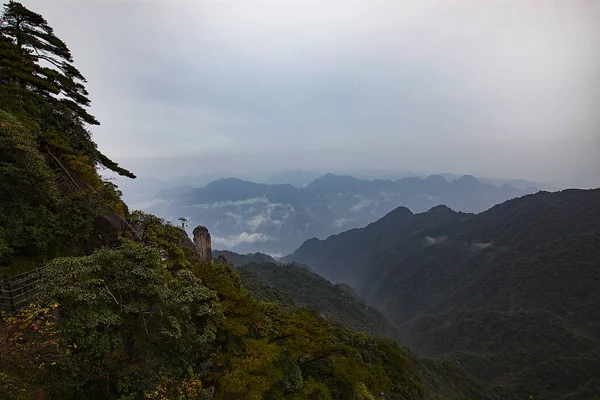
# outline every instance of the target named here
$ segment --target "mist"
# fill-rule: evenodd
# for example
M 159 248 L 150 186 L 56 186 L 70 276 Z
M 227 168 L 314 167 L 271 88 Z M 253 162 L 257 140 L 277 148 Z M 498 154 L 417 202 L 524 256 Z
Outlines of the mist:
M 70 1 L 24 0 L 25 5 L 43 14 L 71 49 L 79 69 L 87 77 L 93 113 L 103 125 L 93 128 L 94 139 L 103 152 L 142 178 L 172 179 L 183 176 L 263 178 L 274 172 L 298 168 L 327 172 L 382 170 L 465 173 L 493 178 L 522 178 L 564 186 L 600 187 L 600 5 L 593 0 L 388 1 Z

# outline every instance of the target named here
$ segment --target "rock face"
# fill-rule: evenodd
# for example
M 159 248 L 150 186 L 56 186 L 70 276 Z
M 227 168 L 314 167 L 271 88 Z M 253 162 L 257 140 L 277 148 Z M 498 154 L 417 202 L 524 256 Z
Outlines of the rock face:
M 99 216 L 95 219 L 92 225 L 92 234 L 87 240 L 83 241 L 82 246 L 85 254 L 91 254 L 96 250 L 102 247 L 118 247 L 120 244 L 120 237 L 123 236 L 130 238 L 136 238 L 136 233 L 124 222 L 123 218 L 116 214 L 110 214 Z
M 196 248 L 194 244 L 187 234 L 183 229 L 179 228 L 178 229 L 180 232 L 179 243 L 179 247 L 181 247 L 189 250 L 194 253 L 196 252 Z
M 195 248 L 200 260 L 210 262 L 212 261 L 212 255 L 211 238 L 210 234 L 205 226 L 198 226 L 193 230 L 194 240 L 193 238 Z

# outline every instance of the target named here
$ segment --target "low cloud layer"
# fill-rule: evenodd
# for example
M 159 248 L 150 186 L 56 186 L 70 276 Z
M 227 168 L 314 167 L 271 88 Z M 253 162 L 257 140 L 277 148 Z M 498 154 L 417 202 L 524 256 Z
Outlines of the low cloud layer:
M 447 237 L 446 236 L 434 237 L 429 236 L 425 236 L 425 241 L 427 245 L 433 245 L 442 243 L 446 241 L 447 239 Z
M 213 237 L 212 242 L 217 245 L 222 245 L 228 248 L 233 248 L 242 244 L 261 242 L 261 243 L 273 241 L 276 241 L 276 239 L 266 235 L 262 233 L 253 233 L 243 232 L 238 235 L 225 237 Z
M 234 206 L 244 206 L 260 204 L 265 203 L 269 203 L 269 200 L 265 197 L 257 197 L 236 201 L 223 201 L 211 203 L 204 203 L 191 205 L 186 207 L 197 208 L 213 209 L 216 208 L 224 208 Z

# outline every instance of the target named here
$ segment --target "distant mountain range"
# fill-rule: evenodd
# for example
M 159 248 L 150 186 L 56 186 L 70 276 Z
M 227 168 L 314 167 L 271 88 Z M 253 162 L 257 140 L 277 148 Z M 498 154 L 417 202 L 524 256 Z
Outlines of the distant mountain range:
M 405 178 L 397 180 L 363 180 L 348 176 L 325 174 L 301 189 L 289 184 L 260 184 L 232 178 L 216 180 L 200 188 L 185 186 L 160 191 L 154 198 L 148 200 L 145 210 L 174 222 L 180 217 L 188 217 L 191 229 L 197 225 L 206 225 L 213 236 L 213 247 L 244 253 L 251 252 L 261 252 L 273 255 L 284 255 L 294 250 L 305 240 L 313 237 L 324 238 L 351 228 L 361 227 L 380 218 L 398 206 L 404 206 L 415 212 L 422 212 L 440 204 L 444 204 L 454 209 L 467 212 L 481 212 L 500 202 L 537 191 L 535 187 L 524 191 L 507 184 L 499 186 L 483 183 L 468 174 L 450 182 L 442 176 L 436 175 L 425 178 Z
M 567 190 L 554 193 L 542 192 L 508 201 L 480 214 L 458 213 L 445 206 L 435 207 L 424 213 L 416 214 L 401 206 L 365 228 L 350 230 L 323 240 L 311 239 L 282 261 L 306 263 L 316 272 L 333 281 L 348 283 L 372 305 L 378 308 L 399 328 L 402 342 L 423 355 L 449 357 L 476 376 L 523 398 L 548 399 L 593 399 L 600 393 L 600 282 L 600 189 L 592 190 Z

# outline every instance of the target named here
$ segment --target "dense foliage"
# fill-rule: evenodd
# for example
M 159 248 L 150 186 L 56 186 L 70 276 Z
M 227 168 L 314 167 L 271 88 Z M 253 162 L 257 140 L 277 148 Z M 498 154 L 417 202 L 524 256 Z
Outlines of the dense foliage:
M 73 67 L 71 54 L 65 44 L 53 34 L 53 30 L 42 17 L 17 2 L 11 1 L 4 6 L 0 26 L 0 185 L 0 276 L 39 266 L 44 261 L 60 255 L 81 254 L 87 250 L 85 239 L 89 237 L 95 219 L 100 215 L 110 213 L 124 214 L 126 209 L 114 184 L 101 179 L 97 172 L 98 167 L 107 167 L 127 176 L 134 177 L 98 151 L 86 126 L 98 122 L 83 109 L 90 104 L 84 86 L 85 78 Z
M 272 257 L 266 254 L 260 252 L 247 254 L 239 254 L 232 251 L 224 250 L 213 250 L 213 258 L 218 259 L 220 255 L 225 258 L 226 261 L 236 267 L 240 267 L 247 264 L 252 263 L 276 263 L 277 261 Z
M 600 281 L 600 190 L 569 190 L 555 193 L 544 192 L 512 200 L 477 215 L 456 213 L 439 207 L 427 213 L 413 215 L 401 208 L 366 228 L 347 232 L 320 242 L 308 242 L 293 255 L 303 260 L 312 255 L 316 272 L 333 274 L 344 282 L 344 270 L 335 269 L 346 265 L 347 279 L 370 303 L 378 306 L 399 329 L 404 343 L 422 354 L 451 357 L 476 376 L 520 397 L 532 396 L 547 399 L 588 399 L 591 393 L 600 393 L 597 376 L 600 369 L 600 299 L 597 294 Z M 352 256 L 363 250 L 362 264 L 358 266 Z
M 249 399 L 312 398 L 333 399 L 370 398 L 382 392 L 394 399 L 416 399 L 425 397 L 422 381 L 407 352 L 393 342 L 350 331 L 329 322 L 310 310 L 301 309 L 286 314 L 276 304 L 257 301 L 244 289 L 238 276 L 230 266 L 200 263 L 197 259 L 189 259 L 190 268 L 174 268 L 161 256 L 162 248 L 125 241 L 121 249 L 103 249 L 90 256 L 58 258 L 48 264 L 39 302 L 46 308 L 56 310 L 49 319 L 46 313 L 28 310 L 19 317 L 8 320 L 5 332 L 17 332 L 4 343 L 8 354 L 19 351 L 19 359 L 11 359 L 13 368 L 2 371 L 2 391 L 13 394 L 7 398 L 30 398 L 33 392 L 44 398 L 203 398 L 245 398 Z M 23 340 L 23 334 L 32 324 L 40 326 L 36 340 Z
M 393 398 L 419 398 L 424 395 L 421 380 L 405 351 L 392 342 L 373 338 L 361 333 L 353 332 L 328 322 L 316 313 L 305 309 L 298 309 L 291 313 L 283 313 L 276 304 L 255 300 L 243 287 L 241 281 L 234 270 L 229 266 L 213 264 L 198 265 L 195 270 L 205 284 L 217 292 L 223 305 L 224 320 L 218 332 L 216 357 L 217 373 L 209 377 L 226 393 L 236 394 L 240 398 L 332 398 L 369 398 L 383 391 Z
M 57 304 L 58 315 L 52 328 L 60 350 L 69 351 L 53 368 L 52 374 L 56 382 L 50 396 L 60 398 L 80 398 L 93 395 L 99 398 L 109 398 L 121 395 L 133 398 L 149 393 L 161 386 L 163 376 L 177 382 L 193 381 L 207 367 L 200 362 L 208 359 L 208 344 L 214 340 L 217 321 L 221 314 L 220 304 L 214 292 L 205 287 L 190 271 L 184 269 L 171 273 L 165 269 L 157 249 L 126 241 L 122 248 L 117 250 L 102 249 L 90 256 L 54 259 L 45 270 L 46 279 L 41 288 L 43 304 Z
M 375 309 L 369 306 L 355 294 L 351 288 L 343 284 L 333 284 L 304 267 L 298 266 L 293 264 L 283 265 L 272 263 L 252 263 L 243 266 L 238 269 L 244 285 L 254 297 L 266 301 L 277 301 L 288 306 L 296 304 L 317 311 L 325 317 L 341 324 L 348 328 L 368 333 L 377 336 L 399 339 L 397 330 L 390 324 L 388 320 Z
M 463 218 L 464 214 L 455 212 L 445 206 L 437 206 L 425 213 L 415 214 L 405 207 L 401 206 L 388 213 L 385 217 L 362 228 L 349 230 L 322 240 L 315 238 L 306 241 L 293 254 L 283 259 L 289 262 L 293 261 L 308 265 L 318 273 L 335 282 L 345 282 L 357 288 L 367 274 L 370 260 L 383 251 L 409 237 L 415 232 L 428 227 L 436 226 L 446 221 L 451 221 Z

